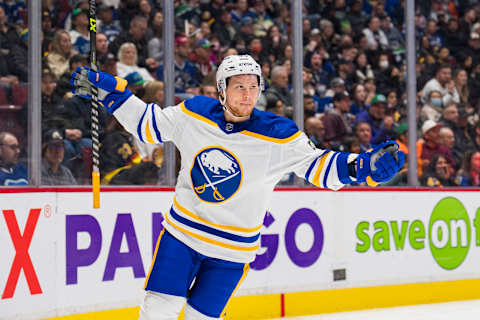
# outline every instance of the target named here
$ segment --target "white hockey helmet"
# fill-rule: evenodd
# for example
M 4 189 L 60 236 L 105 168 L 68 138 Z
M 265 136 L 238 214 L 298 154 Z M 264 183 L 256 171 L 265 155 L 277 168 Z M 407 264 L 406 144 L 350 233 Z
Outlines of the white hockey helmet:
M 259 86 L 262 92 L 264 89 L 264 81 L 260 65 L 249 55 L 231 55 L 224 58 L 217 70 L 216 74 L 216 78 L 217 88 L 219 92 L 223 92 L 227 86 L 227 79 L 233 76 L 237 75 L 250 74 L 257 75 L 259 79 Z

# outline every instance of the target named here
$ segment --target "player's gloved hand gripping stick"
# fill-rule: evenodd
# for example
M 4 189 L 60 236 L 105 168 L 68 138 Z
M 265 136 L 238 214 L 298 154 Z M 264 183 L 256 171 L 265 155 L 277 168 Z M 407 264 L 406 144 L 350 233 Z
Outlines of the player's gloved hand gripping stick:
M 107 73 L 101 72 L 95 72 L 86 67 L 78 67 L 76 71 L 73 73 L 70 81 L 73 87 L 73 93 L 82 97 L 89 99 L 91 99 L 92 91 L 92 86 L 98 88 L 98 102 L 107 109 L 109 113 L 113 113 L 124 102 L 132 95 L 131 91 L 127 89 L 127 81 L 121 78 L 113 76 Z
M 356 173 L 357 183 L 365 182 L 370 186 L 377 186 L 379 183 L 388 181 L 397 173 L 404 164 L 405 156 L 403 152 L 398 150 L 399 146 L 395 141 L 387 141 L 380 144 L 370 151 L 359 154 L 356 163 Z

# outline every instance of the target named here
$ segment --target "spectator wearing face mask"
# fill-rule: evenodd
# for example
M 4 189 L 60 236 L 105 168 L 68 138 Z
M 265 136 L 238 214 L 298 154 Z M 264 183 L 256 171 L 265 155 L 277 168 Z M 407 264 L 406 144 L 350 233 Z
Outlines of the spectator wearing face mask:
M 400 88 L 400 80 L 402 75 L 397 67 L 390 64 L 389 58 L 389 54 L 380 54 L 378 62 L 378 67 L 374 69 L 374 75 L 376 82 L 378 92 L 388 92 L 392 88 Z
M 460 103 L 460 98 L 457 90 L 455 86 L 455 83 L 452 79 L 452 71 L 450 65 L 445 64 L 440 66 L 437 70 L 435 77 L 431 79 L 427 82 L 422 90 L 422 100 L 424 103 L 428 101 L 431 91 L 440 91 L 442 98 L 442 104 L 445 106 L 451 102 Z
M 443 108 L 442 95 L 440 91 L 436 90 L 432 90 L 429 95 L 428 99 L 421 109 L 420 117 L 421 121 L 432 120 L 438 122 L 442 116 Z

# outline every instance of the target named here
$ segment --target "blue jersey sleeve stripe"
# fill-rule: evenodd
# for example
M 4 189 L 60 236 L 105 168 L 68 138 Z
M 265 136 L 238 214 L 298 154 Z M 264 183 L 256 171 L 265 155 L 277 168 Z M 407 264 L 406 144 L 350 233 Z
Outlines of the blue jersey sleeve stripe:
M 145 143 L 145 142 L 142 136 L 142 124 L 144 120 L 144 118 L 148 109 L 148 103 L 142 116 L 143 117 L 141 117 L 137 127 L 137 134 L 141 142 Z
M 315 166 L 318 160 L 319 159 L 323 156 L 328 152 L 331 150 L 325 150 L 324 152 L 313 161 L 312 162 L 305 175 L 305 180 L 310 182 L 309 178 L 311 173 L 311 172 Z
M 307 171 L 305 175 L 305 180 L 308 181 L 309 181 L 309 177 L 311 173 L 311 172 L 313 169 L 318 160 L 321 156 L 318 157 L 314 159 L 316 160 L 312 161 L 312 162 Z
M 323 184 L 324 188 L 328 188 L 327 185 L 327 181 L 330 170 L 333 162 L 338 155 L 340 153 L 336 152 L 331 158 L 327 167 L 326 171 L 324 175 Z
M 152 118 L 152 122 L 153 128 L 157 138 L 158 142 L 162 142 L 160 131 L 158 129 L 156 122 L 154 109 L 155 105 L 153 102 L 151 105 Z
M 247 243 L 255 243 L 258 239 L 260 235 L 259 233 L 253 236 L 247 237 L 240 236 L 226 232 L 218 230 L 192 221 L 185 218 L 179 215 L 171 207 L 170 212 L 171 217 L 183 224 L 195 229 L 220 237 L 230 240 L 238 242 Z
M 348 162 L 347 164 L 349 153 L 347 153 L 341 152 L 336 161 L 338 176 L 340 181 L 344 184 L 350 184 L 352 181 L 349 175 L 348 168 Z

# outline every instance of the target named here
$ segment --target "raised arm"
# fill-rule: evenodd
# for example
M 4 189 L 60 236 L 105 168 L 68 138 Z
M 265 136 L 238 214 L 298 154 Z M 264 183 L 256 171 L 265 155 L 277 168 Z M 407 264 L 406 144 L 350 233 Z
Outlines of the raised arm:
M 127 88 L 127 81 L 121 78 L 102 72 L 95 72 L 85 67 L 77 69 L 72 75 L 71 82 L 74 88 L 74 93 L 84 98 L 90 99 L 91 95 L 91 86 L 98 87 L 98 99 L 100 104 L 121 123 L 126 130 L 143 142 L 154 144 L 170 140 L 174 141 L 179 117 L 181 113 L 178 106 L 161 109 L 157 104 L 147 104 L 134 95 Z

